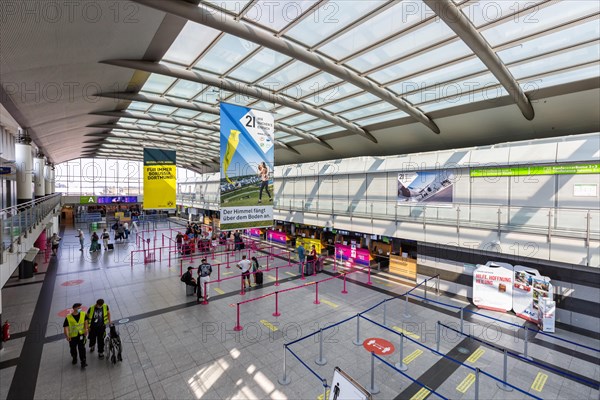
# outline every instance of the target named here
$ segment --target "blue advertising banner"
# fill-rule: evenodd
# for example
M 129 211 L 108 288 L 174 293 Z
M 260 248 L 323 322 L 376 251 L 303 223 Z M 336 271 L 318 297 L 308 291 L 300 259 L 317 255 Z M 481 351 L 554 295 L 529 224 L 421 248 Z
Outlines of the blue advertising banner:
M 273 225 L 273 178 L 272 174 L 274 163 L 274 119 L 272 115 L 266 112 L 226 103 L 220 103 L 220 142 L 221 176 L 220 185 L 221 229 L 226 230 L 256 227 L 267 227 Z

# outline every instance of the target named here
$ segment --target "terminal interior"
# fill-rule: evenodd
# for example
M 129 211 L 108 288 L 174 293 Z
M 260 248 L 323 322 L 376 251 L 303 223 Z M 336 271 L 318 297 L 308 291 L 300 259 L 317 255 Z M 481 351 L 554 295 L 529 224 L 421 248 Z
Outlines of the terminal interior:
M 2 399 L 600 399 L 600 3 L 592 1 L 382 0 L 365 1 L 157 0 L 54 2 L 0 2 L 0 390 Z M 273 116 L 274 158 L 266 183 L 269 202 L 262 195 L 261 175 L 252 170 L 241 188 L 222 179 L 224 108 L 238 106 Z M 120 348 L 108 339 L 105 358 L 85 347 L 87 364 L 73 360 L 66 334 L 76 303 L 86 314 L 99 298 L 109 307 L 111 328 L 120 335 Z M 176 152 L 176 179 L 169 207 L 149 206 L 171 195 L 148 189 L 147 148 Z M 229 228 L 224 209 L 257 199 L 255 210 L 272 209 L 268 223 Z M 213 271 L 195 290 L 182 280 L 190 267 L 193 274 L 206 261 Z M 247 284 L 242 258 L 257 260 Z

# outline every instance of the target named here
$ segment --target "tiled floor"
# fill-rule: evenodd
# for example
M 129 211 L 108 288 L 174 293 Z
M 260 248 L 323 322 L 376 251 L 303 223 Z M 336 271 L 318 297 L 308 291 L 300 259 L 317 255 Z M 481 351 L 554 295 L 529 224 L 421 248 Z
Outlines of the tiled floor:
M 275 270 L 265 271 L 265 284 L 241 296 L 239 278 L 211 284 L 209 305 L 197 304 L 194 297 L 187 297 L 179 276 L 180 261 L 172 259 L 170 268 L 165 252 L 161 261 L 145 265 L 138 260 L 130 267 L 130 250 L 137 249 L 133 235 L 127 243 L 115 245 L 115 251 L 98 253 L 80 252 L 73 229 L 66 229 L 58 262 L 47 324 L 43 327 L 31 320 L 43 283 L 27 284 L 11 279 L 7 285 L 18 285 L 3 289 L 3 318 L 14 324 L 13 332 L 26 331 L 26 335 L 38 334 L 43 342 L 36 382 L 26 383 L 36 399 L 264 399 L 316 399 L 323 394 L 323 386 L 316 374 L 330 382 L 335 365 L 347 372 L 366 388 L 370 387 L 371 355 L 361 346 L 355 346 L 357 317 L 324 332 L 324 355 L 328 363 L 321 367 L 314 362 L 319 353 L 318 334 L 288 346 L 311 370 L 301 364 L 289 351 L 286 356 L 289 385 L 283 386 L 278 383 L 283 374 L 283 345 L 361 312 L 394 294 L 404 293 L 409 287 L 383 277 L 373 278 L 373 285 L 366 285 L 367 276 L 359 272 L 348 275 L 348 294 L 342 294 L 342 279 L 333 279 L 319 285 L 319 304 L 314 304 L 316 286 L 306 284 L 333 276 L 331 264 L 325 273 L 301 281 L 295 266 L 289 267 L 286 256 L 269 259 L 269 267 L 279 266 L 280 286 L 275 286 Z M 441 356 L 429 350 L 436 347 L 436 321 L 459 329 L 459 314 L 451 308 L 417 302 L 410 302 L 407 318 L 404 299 L 386 301 L 385 326 L 393 330 L 403 329 L 408 337 L 404 343 L 405 362 L 411 358 L 406 374 L 414 379 L 435 376 L 429 386 L 448 399 L 474 398 L 475 385 L 463 383 L 475 367 L 498 378 L 503 376 L 503 353 L 475 342 L 469 345 L 457 332 L 440 329 L 440 353 L 460 355 L 463 345 L 468 352 L 462 359 L 465 364 L 442 368 Z M 68 347 L 62 335 L 62 318 L 58 314 L 76 301 L 88 306 L 101 297 L 109 304 L 113 321 L 124 320 L 119 326 L 124 348 L 124 361 L 115 365 L 88 353 L 88 367 L 84 372 L 71 365 Z M 508 381 L 524 391 L 540 398 L 598 399 L 598 390 L 544 368 L 511 357 L 508 362 Z M 529 339 L 529 356 L 548 365 L 577 373 L 580 378 L 597 383 L 600 378 L 599 353 L 532 333 Z M 376 360 L 375 381 L 380 390 L 374 399 L 425 398 L 406 376 Z M 465 322 L 464 331 L 502 347 L 522 352 L 524 344 L 512 328 L 477 316 Z M 0 354 L 0 400 L 7 398 L 9 391 L 23 382 L 11 382 L 15 369 L 28 367 L 27 360 L 19 359 L 25 338 L 24 334 L 6 343 Z M 382 357 L 392 364 L 399 361 L 400 336 L 383 328 L 384 311 L 382 305 L 366 313 L 360 321 L 359 338 L 379 337 L 391 341 L 396 348 L 392 354 Z M 479 399 L 527 398 L 526 393 L 501 391 L 491 377 L 480 374 Z M 598 349 L 598 341 L 560 330 L 556 335 Z M 240 323 L 244 329 L 236 333 L 236 304 L 268 294 L 272 295 L 240 305 Z M 540 391 L 533 390 L 532 385 L 540 373 L 548 376 Z M 430 290 L 429 298 L 460 306 L 468 306 L 458 300 L 433 296 Z M 239 269 L 221 267 L 221 278 L 238 275 Z M 524 322 L 511 316 L 489 313 L 495 317 L 518 324 Z M 213 265 L 226 261 L 226 255 L 208 258 Z M 281 316 L 275 318 L 275 291 L 281 292 L 277 299 Z

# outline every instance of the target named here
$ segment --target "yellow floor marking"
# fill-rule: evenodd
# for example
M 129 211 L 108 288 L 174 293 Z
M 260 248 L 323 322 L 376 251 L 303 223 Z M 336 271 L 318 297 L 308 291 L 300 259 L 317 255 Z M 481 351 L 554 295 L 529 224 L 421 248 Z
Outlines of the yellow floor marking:
M 329 397 L 330 391 L 331 390 L 327 389 L 325 395 L 326 395 L 326 399 L 324 400 L 327 400 Z M 317 397 L 317 400 L 323 400 L 323 394 L 322 394 Z
M 406 336 L 410 337 L 414 339 L 420 339 L 420 336 L 396 326 L 394 326 L 391 328 L 403 334 Z
M 475 376 L 473 373 L 469 373 L 464 379 L 456 388 L 457 391 L 464 394 L 472 385 L 475 381 Z
M 419 349 L 417 349 L 412 353 L 408 355 L 408 356 L 404 358 L 403 362 L 408 365 L 423 353 L 423 351 Z
M 225 276 L 234 274 L 234 272 L 223 272 L 222 275 L 226 275 Z
M 531 389 L 540 392 L 542 391 L 545 384 L 549 376 L 539 371 L 534 381 L 531 386 Z
M 278 329 L 278 328 L 269 322 L 265 320 L 260 320 L 261 323 L 265 326 L 272 331 L 277 331 Z
M 321 303 L 326 304 L 334 308 L 337 308 L 338 306 L 338 305 L 334 303 L 327 300 L 325 300 L 321 299 L 320 301 Z
M 267 277 L 269 280 L 276 281 L 276 278 L 272 276 L 268 275 L 267 276 Z
M 291 276 L 295 276 L 297 275 L 289 271 L 286 271 L 285 273 Z
M 411 398 L 410 400 L 423 400 L 431 393 L 430 390 L 427 389 L 423 387 L 412 397 Z
M 466 361 L 470 363 L 475 363 L 485 352 L 485 350 L 480 347 L 479 347 L 468 357 Z
M 225 293 L 222 289 L 218 288 L 213 288 L 215 292 L 220 293 L 218 294 L 223 294 Z

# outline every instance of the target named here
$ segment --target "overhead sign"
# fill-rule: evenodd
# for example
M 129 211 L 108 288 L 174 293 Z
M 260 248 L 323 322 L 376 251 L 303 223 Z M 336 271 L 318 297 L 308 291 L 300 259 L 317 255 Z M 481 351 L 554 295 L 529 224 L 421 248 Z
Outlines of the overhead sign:
M 473 274 L 473 303 L 480 308 L 505 312 L 512 309 L 513 277 L 513 270 L 512 265 L 498 262 L 489 262 L 485 265 L 479 265 Z
M 432 171 L 412 172 L 398 173 L 398 202 L 433 202 L 452 203 L 453 199 L 453 190 L 452 186 L 454 179 L 454 174 L 447 170 L 436 170 Z
M 576 164 L 564 165 L 542 166 L 509 167 L 495 168 L 475 168 L 470 170 L 470 177 L 494 177 L 517 176 L 546 175 L 559 175 L 596 174 L 600 174 L 600 164 L 596 163 L 597 164 Z
M 272 173 L 274 165 L 274 117 L 269 113 L 231 104 L 220 103 L 220 151 L 221 171 L 220 190 L 221 230 L 227 230 L 254 227 L 267 227 L 273 225 L 273 194 Z
M 144 148 L 144 194 L 143 205 L 144 209 L 176 209 L 176 152 L 173 150 L 168 150 L 148 148 Z
M 335 367 L 333 378 L 331 384 L 328 400 L 371 400 L 372 396 L 365 388 L 338 367 Z
M 82 204 L 97 204 L 97 196 L 80 196 L 80 200 L 79 203 Z
M 363 347 L 370 353 L 372 352 L 378 355 L 388 355 L 393 354 L 394 350 L 395 350 L 394 345 L 390 342 L 384 339 L 380 338 L 367 338 L 363 343 Z

